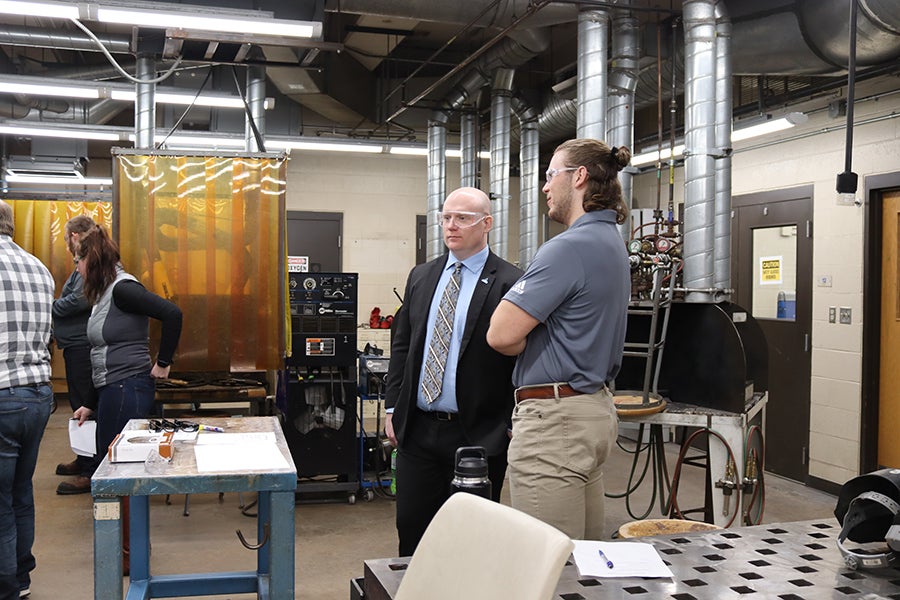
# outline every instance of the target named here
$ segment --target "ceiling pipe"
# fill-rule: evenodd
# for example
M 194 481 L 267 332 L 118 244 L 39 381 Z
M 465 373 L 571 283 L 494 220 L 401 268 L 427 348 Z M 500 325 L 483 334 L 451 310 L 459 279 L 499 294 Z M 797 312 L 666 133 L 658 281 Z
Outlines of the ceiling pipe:
M 0 24 L 0 45 L 8 45 L 24 47 L 46 48 L 79 51 L 101 52 L 100 48 L 86 35 L 79 31 L 71 30 L 35 28 L 4 24 Z M 128 54 L 132 52 L 131 35 L 122 35 L 97 34 L 98 39 L 103 43 L 107 50 L 114 54 Z
M 605 141 L 611 146 L 624 146 L 633 151 L 634 111 L 634 99 L 637 82 L 638 63 L 640 55 L 638 19 L 626 8 L 630 0 L 623 3 L 623 9 L 615 11 L 612 22 L 612 52 L 608 94 L 608 131 Z M 618 175 L 624 202 L 630 211 L 633 205 L 632 194 L 633 169 L 623 169 Z M 631 236 L 630 227 L 627 220 L 618 226 L 621 235 L 626 242 Z
M 520 189 L 519 254 L 518 265 L 524 269 L 531 262 L 538 247 L 538 210 L 540 180 L 539 169 L 539 148 L 538 115 L 535 109 L 518 94 L 512 97 L 512 109 L 519 122 L 520 142 L 519 158 L 520 172 Z
M 731 23 L 723 0 L 718 0 L 715 7 L 716 29 L 715 134 L 715 142 L 718 153 L 714 166 L 715 195 L 714 206 L 714 287 L 724 290 L 731 290 L 731 225 L 732 199 L 732 150 L 731 145 L 733 100 L 732 96 L 731 39 Z M 726 300 L 730 299 L 730 292 L 723 292 Z
M 684 229 L 684 287 L 690 289 L 685 298 L 687 302 L 710 302 L 715 299 L 709 291 L 713 286 L 714 239 L 713 234 L 715 187 L 714 168 L 715 154 L 715 72 L 716 64 L 715 45 L 716 39 L 715 0 L 684 0 L 683 15 L 686 46 L 685 116 Z
M 576 129 L 576 137 L 602 140 L 606 139 L 607 83 L 609 13 L 605 10 L 585 9 L 578 12 L 578 21 L 577 98 L 577 107 L 578 115 Z
M 427 143 L 427 203 L 426 226 L 426 260 L 430 261 L 444 254 L 444 245 L 439 226 L 438 215 L 446 195 L 446 166 L 447 126 L 446 121 L 431 119 L 428 124 Z
M 494 203 L 491 245 L 494 252 L 505 260 L 509 260 L 509 205 L 510 199 L 511 107 L 512 89 L 515 72 L 512 68 L 497 68 L 494 73 L 491 95 L 490 160 L 490 197 Z

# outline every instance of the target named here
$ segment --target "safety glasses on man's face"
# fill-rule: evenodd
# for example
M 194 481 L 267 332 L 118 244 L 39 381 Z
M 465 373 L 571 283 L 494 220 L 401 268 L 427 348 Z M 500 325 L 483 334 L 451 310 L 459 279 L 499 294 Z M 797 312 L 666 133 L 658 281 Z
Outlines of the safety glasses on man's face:
M 458 228 L 469 228 L 479 223 L 487 217 L 486 213 L 479 212 L 455 211 L 453 212 L 442 212 L 438 213 L 438 222 L 444 227 L 448 227 L 455 223 Z

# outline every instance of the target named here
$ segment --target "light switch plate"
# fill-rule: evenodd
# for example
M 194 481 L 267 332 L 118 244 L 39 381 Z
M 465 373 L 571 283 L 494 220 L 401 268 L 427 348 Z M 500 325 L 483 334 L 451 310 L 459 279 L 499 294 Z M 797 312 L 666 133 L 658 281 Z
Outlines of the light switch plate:
M 836 307 L 833 306 L 828 308 L 828 322 L 831 323 L 836 323 L 836 315 L 837 311 Z
M 839 314 L 839 320 L 841 324 L 851 324 L 851 307 L 840 307 Z

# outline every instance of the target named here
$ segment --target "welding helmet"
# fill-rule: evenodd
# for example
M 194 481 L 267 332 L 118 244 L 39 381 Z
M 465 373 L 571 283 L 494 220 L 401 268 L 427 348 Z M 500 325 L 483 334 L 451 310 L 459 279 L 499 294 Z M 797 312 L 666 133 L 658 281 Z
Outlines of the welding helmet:
M 846 565 L 851 569 L 877 569 L 900 564 L 900 498 L 900 469 L 882 469 L 849 480 L 842 487 L 834 513 L 842 527 L 837 544 Z M 843 543 L 848 539 L 859 544 L 885 541 L 888 546 L 881 551 L 865 551 L 849 548 Z

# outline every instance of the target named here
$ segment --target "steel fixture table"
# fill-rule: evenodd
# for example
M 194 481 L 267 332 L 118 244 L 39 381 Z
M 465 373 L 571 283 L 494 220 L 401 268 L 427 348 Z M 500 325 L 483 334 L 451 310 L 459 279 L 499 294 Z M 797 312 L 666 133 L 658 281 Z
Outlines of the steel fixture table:
M 297 482 L 296 471 L 279 422 L 276 417 L 246 417 L 224 419 L 204 419 L 202 423 L 222 427 L 234 433 L 275 432 L 276 445 L 289 467 L 280 469 L 219 471 L 212 473 L 198 471 L 192 442 L 176 442 L 175 457 L 162 474 L 148 474 L 143 463 L 110 463 L 106 457 L 92 478 L 94 533 L 94 596 L 96 600 L 122 600 L 122 498 L 130 497 L 130 583 L 126 598 L 132 600 L 152 598 L 245 593 L 257 593 L 261 600 L 294 600 L 294 507 Z M 151 576 L 149 566 L 149 495 L 212 493 L 220 492 L 258 492 L 257 541 L 266 541 L 257 551 L 257 570 L 251 571 Z M 142 429 L 147 427 L 147 420 L 131 420 L 125 429 Z
M 585 600 L 602 599 L 654 600 L 665 599 L 688 600 L 762 599 L 811 600 L 838 598 L 845 600 L 900 597 L 900 570 L 893 568 L 874 571 L 852 571 L 845 566 L 835 543 L 840 528 L 835 518 L 718 530 L 710 532 L 647 537 L 632 541 L 651 542 L 674 573 L 674 578 L 649 579 L 635 578 L 581 578 L 572 560 L 565 566 L 552 600 Z M 395 595 L 409 558 L 365 560 L 364 588 L 366 600 L 389 600 Z

